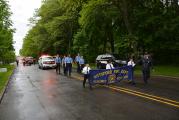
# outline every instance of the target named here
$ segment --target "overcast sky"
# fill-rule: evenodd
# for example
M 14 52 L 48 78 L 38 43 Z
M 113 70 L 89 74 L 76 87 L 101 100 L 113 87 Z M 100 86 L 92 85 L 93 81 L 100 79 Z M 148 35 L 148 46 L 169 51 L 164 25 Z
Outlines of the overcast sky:
M 27 33 L 27 32 L 29 29 L 28 25 L 27 24 L 29 23 L 28 19 L 33 16 L 33 14 L 36 8 L 39 8 L 41 5 L 41 0 L 6 0 L 9 1 L 10 9 L 11 7 L 11 12 L 13 13 L 11 19 L 13 22 L 13 28 L 17 29 L 16 30 L 16 32 L 14 34 L 14 38 L 13 38 L 16 43 L 15 42 L 14 47 L 16 50 L 16 54 L 18 55 L 23 43 L 23 39 Z

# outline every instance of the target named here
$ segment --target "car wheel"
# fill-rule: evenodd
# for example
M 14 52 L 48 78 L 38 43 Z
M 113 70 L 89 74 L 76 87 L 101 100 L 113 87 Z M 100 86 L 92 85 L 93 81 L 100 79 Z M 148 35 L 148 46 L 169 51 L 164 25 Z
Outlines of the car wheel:
M 42 70 L 46 70 L 45 69 L 42 65 Z

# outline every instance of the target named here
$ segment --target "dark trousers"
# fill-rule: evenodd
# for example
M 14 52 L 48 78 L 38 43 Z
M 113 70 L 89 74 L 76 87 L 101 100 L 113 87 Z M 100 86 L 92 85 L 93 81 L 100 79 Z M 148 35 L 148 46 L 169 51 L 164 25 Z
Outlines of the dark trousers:
M 66 67 L 64 63 L 63 65 L 63 70 L 65 76 L 66 74 Z
M 85 87 L 86 82 L 87 78 L 89 81 L 89 74 L 84 74 L 83 87 Z
M 77 64 L 77 72 L 80 73 L 80 65 L 78 61 Z
M 146 84 L 148 83 L 148 79 L 150 78 L 150 70 L 144 70 L 142 71 L 143 75 L 143 79 Z
M 130 83 L 131 83 L 135 84 L 134 75 L 134 69 L 135 68 L 131 67 L 131 70 L 129 74 L 130 76 L 129 77 Z
M 66 69 L 67 75 L 69 72 L 69 76 L 71 76 L 72 67 L 72 63 L 66 63 Z
M 56 73 L 60 74 L 60 63 L 57 63 L 56 69 Z

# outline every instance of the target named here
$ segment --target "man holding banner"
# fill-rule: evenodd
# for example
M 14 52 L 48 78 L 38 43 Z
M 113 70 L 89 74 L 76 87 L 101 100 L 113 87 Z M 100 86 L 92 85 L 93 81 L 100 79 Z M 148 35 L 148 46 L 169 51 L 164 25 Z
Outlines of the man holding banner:
M 111 61 L 111 60 L 106 61 L 108 62 L 106 66 L 106 69 L 114 69 L 114 67 Z
M 85 88 L 86 80 L 88 79 L 89 81 L 89 72 L 91 69 L 89 65 L 90 64 L 86 64 L 82 71 L 82 72 L 84 75 L 83 87 Z
M 131 80 L 133 86 L 134 84 L 135 86 L 135 82 L 133 77 L 134 75 L 134 70 L 135 64 L 132 58 L 131 57 L 127 65 L 131 67 L 130 77 L 129 80 Z

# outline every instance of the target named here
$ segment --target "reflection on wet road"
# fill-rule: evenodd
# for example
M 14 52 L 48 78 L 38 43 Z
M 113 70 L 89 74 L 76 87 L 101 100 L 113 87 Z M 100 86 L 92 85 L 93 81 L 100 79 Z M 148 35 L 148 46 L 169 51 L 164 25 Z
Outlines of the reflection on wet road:
M 37 66 L 20 66 L 16 71 L 10 83 L 6 93 L 0 106 L 0 120 L 137 120 L 141 119 L 150 120 L 179 120 L 179 109 L 177 108 L 161 104 L 153 101 L 149 101 L 138 97 L 112 91 L 106 88 L 101 88 L 90 91 L 89 89 L 83 89 L 81 81 L 75 80 L 71 78 L 66 77 L 62 75 L 57 75 L 54 70 L 39 70 Z

